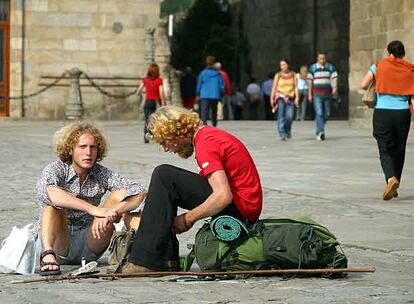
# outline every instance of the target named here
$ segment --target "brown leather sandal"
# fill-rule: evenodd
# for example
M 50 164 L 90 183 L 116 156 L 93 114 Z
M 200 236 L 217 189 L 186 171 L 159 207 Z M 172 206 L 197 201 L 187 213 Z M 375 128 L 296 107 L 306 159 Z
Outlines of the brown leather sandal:
M 59 275 L 61 274 L 60 265 L 56 262 L 47 262 L 43 261 L 43 258 L 48 255 L 53 255 L 55 258 L 56 260 L 56 255 L 54 251 L 52 250 L 44 250 L 40 256 L 40 265 L 39 274 L 42 276 L 46 276 Z M 58 266 L 58 269 L 54 270 L 42 270 L 43 267 L 48 265 L 53 266 Z

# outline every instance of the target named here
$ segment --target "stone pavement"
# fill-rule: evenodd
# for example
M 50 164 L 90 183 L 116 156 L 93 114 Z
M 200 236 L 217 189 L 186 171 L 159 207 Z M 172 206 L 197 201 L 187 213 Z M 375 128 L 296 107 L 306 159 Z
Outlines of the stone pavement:
M 248 147 L 258 167 L 264 190 L 264 208 L 263 217 L 278 217 L 301 214 L 309 216 L 328 227 L 340 240 L 349 259 L 349 267 L 374 266 L 378 269 L 374 274 L 350 274 L 346 279 L 332 280 L 313 278 L 300 278 L 285 281 L 278 277 L 231 281 L 199 282 L 170 282 L 171 277 L 161 278 L 119 279 L 115 281 L 87 280 L 73 282 L 41 283 L 11 285 L 10 281 L 29 278 L 15 275 L 0 275 L 0 303 L 224 303 L 414 303 L 414 178 L 414 137 L 411 132 L 407 149 L 407 158 L 399 198 L 386 203 L 380 200 L 384 184 L 375 142 L 369 128 L 352 127 L 346 122 L 328 122 L 326 142 L 317 142 L 314 138 L 314 122 L 293 123 L 293 140 L 284 143 L 278 140 L 274 122 L 244 122 L 220 122 L 219 126 L 237 135 Z M 36 197 L 35 184 L 43 167 L 54 158 L 52 144 L 52 134 L 64 122 L 0 120 L 0 151 L 1 155 L 0 174 L 0 240 L 7 236 L 13 224 L 21 226 L 31 221 L 36 213 Z M 103 163 L 126 176 L 139 180 L 147 185 L 152 171 L 157 164 L 169 163 L 192 170 L 197 170 L 194 159 L 182 160 L 172 154 L 164 153 L 157 145 L 142 145 L 142 123 L 124 122 L 99 122 L 108 135 L 111 145 L 110 153 Z M 180 236 L 182 255 L 187 252 L 185 244 L 192 242 L 197 229 L 193 228 L 189 233 Z M 105 259 L 101 259 L 102 271 L 105 270 Z M 64 272 L 71 269 L 64 266 Z

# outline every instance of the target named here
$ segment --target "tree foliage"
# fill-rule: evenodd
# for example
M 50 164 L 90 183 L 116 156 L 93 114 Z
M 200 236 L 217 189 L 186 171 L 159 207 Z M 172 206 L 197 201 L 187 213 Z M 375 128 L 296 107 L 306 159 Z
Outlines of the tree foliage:
M 192 4 L 195 0 L 164 0 L 161 4 L 161 15 L 162 17 L 166 16 L 170 14 L 173 14 L 187 10 Z
M 197 72 L 201 70 L 204 66 L 205 56 L 212 55 L 216 56 L 226 69 L 230 71 L 234 69 L 234 62 L 236 57 L 237 45 L 237 33 L 231 27 L 232 20 L 230 11 L 222 11 L 221 7 L 218 0 L 196 0 L 184 19 L 176 24 L 172 41 L 171 48 L 172 53 L 171 60 L 171 64 L 178 69 L 182 69 L 186 66 L 191 66 Z

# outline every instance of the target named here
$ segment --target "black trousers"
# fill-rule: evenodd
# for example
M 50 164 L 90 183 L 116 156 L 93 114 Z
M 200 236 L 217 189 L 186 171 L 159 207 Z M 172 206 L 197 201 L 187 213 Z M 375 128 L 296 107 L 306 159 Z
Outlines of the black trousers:
M 162 271 L 169 270 L 170 261 L 179 261 L 178 242 L 176 236 L 172 232 L 172 225 L 177 212 L 178 207 L 189 210 L 193 209 L 203 203 L 212 192 L 212 189 L 206 178 L 200 176 L 192 172 L 169 165 L 160 165 L 154 169 L 149 186 L 141 221 L 131 250 L 130 261 L 135 264 L 147 267 L 153 270 L 158 270 Z M 242 219 L 240 214 L 233 203 L 232 203 L 218 215 L 227 214 Z
M 377 141 L 381 165 L 387 182 L 390 177 L 395 176 L 400 182 L 405 158 L 406 144 L 411 122 L 411 115 L 409 110 L 397 110 L 375 109 L 373 119 L 373 135 Z
M 144 138 L 148 131 L 147 128 L 148 121 L 151 114 L 152 114 L 156 111 L 157 103 L 156 105 L 157 101 L 155 100 L 145 100 L 144 109 L 143 107 L 144 113 L 144 118 L 145 122 L 144 127 Z

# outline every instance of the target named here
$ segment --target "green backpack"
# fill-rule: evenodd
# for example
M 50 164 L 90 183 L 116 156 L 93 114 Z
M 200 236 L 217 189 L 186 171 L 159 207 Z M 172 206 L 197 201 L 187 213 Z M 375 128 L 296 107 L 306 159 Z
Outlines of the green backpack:
M 215 237 L 210 230 L 210 226 L 207 222 L 196 234 L 194 249 L 195 258 L 202 271 L 220 271 L 270 269 L 322 268 L 347 268 L 347 259 L 343 253 L 337 250 L 339 243 L 336 238 L 329 230 L 306 216 L 281 219 L 267 219 L 261 220 L 249 227 L 249 234 L 244 234 L 236 240 L 231 242 L 222 241 Z

